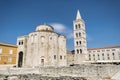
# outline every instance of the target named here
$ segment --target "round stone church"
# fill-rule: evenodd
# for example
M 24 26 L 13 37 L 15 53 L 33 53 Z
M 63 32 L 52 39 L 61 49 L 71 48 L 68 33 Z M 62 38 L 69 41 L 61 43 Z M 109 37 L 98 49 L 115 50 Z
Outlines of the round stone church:
M 66 43 L 66 37 L 63 35 L 59 34 L 55 32 L 54 33 L 54 28 L 52 26 L 44 24 L 45 25 L 39 25 L 36 27 L 36 31 L 34 32 L 32 32 L 27 35 L 18 37 L 17 41 L 18 49 L 18 57 L 17 55 L 18 62 L 17 60 L 18 67 L 40 67 L 44 66 L 42 67 L 52 66 L 57 67 L 66 66 L 67 64 L 67 60 Z

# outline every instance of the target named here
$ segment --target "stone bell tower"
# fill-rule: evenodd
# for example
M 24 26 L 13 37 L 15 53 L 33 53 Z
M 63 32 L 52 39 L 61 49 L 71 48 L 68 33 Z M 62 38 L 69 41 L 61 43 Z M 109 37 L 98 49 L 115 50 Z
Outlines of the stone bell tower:
M 74 31 L 74 45 L 75 55 L 74 60 L 74 64 L 84 64 L 85 60 L 86 60 L 87 48 L 86 36 L 85 27 L 85 23 L 83 19 L 81 17 L 79 10 L 77 12 L 76 20 L 73 21 Z

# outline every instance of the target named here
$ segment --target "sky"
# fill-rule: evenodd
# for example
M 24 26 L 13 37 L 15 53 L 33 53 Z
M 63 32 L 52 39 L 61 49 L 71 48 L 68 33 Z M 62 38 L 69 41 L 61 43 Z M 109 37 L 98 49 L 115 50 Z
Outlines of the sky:
M 27 35 L 31 32 L 34 32 L 36 28 L 37 25 L 44 24 L 48 24 L 53 26 L 55 30 L 55 32 L 65 35 L 67 38 L 67 49 L 69 50 L 73 50 L 74 48 L 73 29 L 73 20 L 77 19 L 76 18 L 77 10 L 79 10 L 82 18 L 85 22 L 86 27 L 87 43 L 87 47 L 90 48 L 100 47 L 109 46 L 115 46 L 120 45 L 120 0 L 0 0 L 0 42 L 10 43 L 12 44 L 16 44 L 17 40 L 17 37 Z

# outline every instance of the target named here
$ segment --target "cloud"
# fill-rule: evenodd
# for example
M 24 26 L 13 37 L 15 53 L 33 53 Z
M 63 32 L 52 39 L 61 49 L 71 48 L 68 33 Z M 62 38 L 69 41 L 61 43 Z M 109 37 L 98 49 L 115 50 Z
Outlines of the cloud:
M 62 24 L 58 23 L 52 23 L 51 25 L 54 27 L 55 31 L 62 33 L 64 33 L 64 31 L 66 28 L 66 26 Z
M 59 23 L 52 23 L 49 25 L 53 26 L 56 32 L 63 34 L 68 38 L 66 39 L 72 39 L 73 37 L 73 30 L 69 29 L 68 27 L 63 24 Z
M 67 35 L 68 40 L 69 39 L 72 39 L 73 37 L 73 32 L 71 32 L 71 33 Z
M 92 41 L 93 39 L 90 35 L 86 34 L 87 40 L 88 41 Z

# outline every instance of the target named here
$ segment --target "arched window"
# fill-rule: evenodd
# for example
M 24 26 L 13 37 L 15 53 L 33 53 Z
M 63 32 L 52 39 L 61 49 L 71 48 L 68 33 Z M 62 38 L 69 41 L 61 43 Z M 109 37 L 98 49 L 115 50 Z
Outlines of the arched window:
M 19 52 L 18 57 L 18 67 L 22 67 L 23 59 L 23 52 Z
M 114 56 L 114 53 L 111 54 Z
M 23 40 L 20 40 L 22 41 L 18 41 L 20 42 L 17 44 L 22 45 L 23 45 Z
M 23 41 L 21 43 L 23 46 Z
M 79 50 L 77 48 L 77 54 L 79 54 Z
M 80 53 L 82 54 L 82 49 L 80 49 Z
M 21 42 L 19 40 L 19 45 L 21 45 Z
M 44 66 L 44 59 L 41 59 L 41 65 Z
M 77 25 L 75 25 L 76 30 L 77 29 Z
M 115 55 L 116 54 L 112 53 L 113 57 L 113 60 L 115 60 Z
M 81 26 L 82 25 L 78 24 L 80 30 L 81 27 Z
M 62 55 L 60 55 L 60 59 L 62 59 Z
M 98 60 L 100 60 L 99 53 L 98 55 Z
M 56 55 L 54 55 L 54 59 L 56 59 Z
M 78 37 L 78 33 L 76 33 L 76 37 Z
M 80 46 L 81 45 L 81 41 L 79 41 Z
M 78 47 L 78 40 L 76 43 Z
M 108 61 L 110 58 L 108 53 L 107 56 Z
M 95 61 L 95 54 L 93 54 L 93 58 Z
M 79 37 L 81 37 L 81 33 L 79 31 Z
M 45 38 L 44 36 L 41 36 L 41 42 L 44 42 Z
M 104 59 L 104 53 L 102 53 L 103 61 Z
M 91 60 L 91 55 L 89 53 L 89 60 Z

